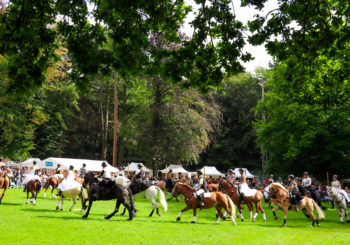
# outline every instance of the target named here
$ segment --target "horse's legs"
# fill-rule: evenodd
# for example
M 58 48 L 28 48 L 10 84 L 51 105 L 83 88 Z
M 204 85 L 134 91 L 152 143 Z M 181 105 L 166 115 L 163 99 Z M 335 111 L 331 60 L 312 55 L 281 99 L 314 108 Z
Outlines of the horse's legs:
M 215 224 L 219 224 L 220 220 L 222 219 L 220 218 L 223 218 L 222 210 L 220 209 L 223 209 L 219 206 L 217 206 L 216 209 L 217 212 L 219 217 L 218 218 L 218 219 Z M 227 212 L 226 210 L 225 214 Z
M 347 223 L 350 223 L 349 216 L 348 215 L 347 208 L 344 208 L 345 215 L 347 220 Z
M 26 204 L 30 203 L 29 202 L 29 191 L 27 189 L 27 199 Z
M 277 216 L 275 211 L 280 208 L 279 207 L 277 204 L 272 210 L 274 217 L 275 220 L 278 220 L 278 216 Z
M 48 183 L 47 183 L 44 188 L 45 188 L 45 193 L 44 191 L 43 199 L 47 198 L 46 197 L 47 192 L 49 185 Z
M 53 199 L 55 199 L 54 191 L 56 187 L 56 184 L 54 184 L 53 183 L 51 192 L 52 198 Z
M 129 213 L 129 219 L 128 219 L 129 221 L 133 220 L 134 217 L 133 210 L 129 204 L 127 203 L 127 199 L 126 199 L 122 202 L 123 204 L 127 209 Z M 119 205 L 118 208 L 119 210 Z
M 263 217 L 263 221 L 266 221 L 266 215 L 263 208 L 261 204 L 261 200 L 258 204 L 259 204 L 259 208 L 262 213 Z
M 185 208 L 181 210 L 177 218 L 177 221 L 180 221 L 182 213 L 190 209 L 187 205 Z
M 338 214 L 340 218 L 340 223 L 344 224 L 343 214 L 342 211 L 341 207 L 337 207 L 339 206 L 335 207 L 337 208 Z
M 253 205 L 251 203 L 247 203 L 248 208 L 250 213 L 250 219 L 253 220 Z
M 124 209 L 122 213 L 121 212 L 121 216 L 125 215 L 126 211 L 126 210 L 125 206 Z
M 89 214 L 93 201 L 90 199 L 89 200 L 89 204 L 87 212 L 86 211 L 85 215 L 82 216 L 82 218 L 87 218 Z
M 76 203 L 76 195 L 72 196 L 72 199 L 73 203 L 69 210 L 70 211 L 72 211 L 73 208 Z
M 59 208 L 59 204 L 60 206 L 61 199 L 59 197 L 58 201 L 58 205 L 57 203 L 56 210 L 60 209 Z
M 64 207 L 63 198 L 63 194 L 60 195 L 61 203 L 61 211 L 63 211 Z
M 196 211 L 197 207 L 196 209 L 197 205 L 196 205 L 194 206 L 193 207 L 193 221 L 190 223 L 196 223 Z
M 285 205 L 283 209 L 284 215 L 284 220 L 283 227 L 286 227 L 286 221 L 287 217 L 288 207 L 290 205 Z

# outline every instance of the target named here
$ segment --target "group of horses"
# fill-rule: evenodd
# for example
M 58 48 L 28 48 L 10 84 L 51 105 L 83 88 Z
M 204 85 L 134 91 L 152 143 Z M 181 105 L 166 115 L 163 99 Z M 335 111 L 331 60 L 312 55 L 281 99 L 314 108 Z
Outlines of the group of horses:
M 244 221 L 242 210 L 244 209 L 243 204 L 246 204 L 250 213 L 250 219 L 254 222 L 261 211 L 264 221 L 266 221 L 266 215 L 261 203 L 264 198 L 263 190 L 256 190 L 254 195 L 240 197 L 238 190 L 238 186 L 221 177 L 217 184 L 209 184 L 208 187 L 209 192 L 205 193 L 203 199 L 204 205 L 199 205 L 199 201 L 195 194 L 196 190 L 190 184 L 183 181 L 178 181 L 173 185 L 171 189 L 166 189 L 163 181 L 159 181 L 149 185 L 145 190 L 144 195 L 152 204 L 152 210 L 149 216 L 151 217 L 155 211 L 160 217 L 159 206 L 155 198 L 159 197 L 159 201 L 165 212 L 167 211 L 167 204 L 163 190 L 172 195 L 172 198 L 177 198 L 181 195 L 185 196 L 186 207 L 180 211 L 176 221 L 179 221 L 183 212 L 193 209 L 193 218 L 192 223 L 196 223 L 197 208 L 204 209 L 216 208 L 217 219 L 216 224 L 218 224 L 222 218 L 224 220 L 227 212 L 235 226 L 236 208 L 238 209 L 238 216 Z M 122 215 L 128 210 L 129 214 L 129 220 L 133 219 L 137 211 L 136 209 L 133 195 L 138 194 L 132 192 L 130 187 L 131 181 L 127 178 L 119 176 L 115 180 L 100 184 L 100 180 L 95 177 L 93 173 L 87 173 L 84 178 L 75 178 L 82 185 L 73 189 L 60 193 L 58 203 L 56 209 L 63 209 L 63 198 L 70 198 L 73 202 L 70 212 L 76 203 L 77 197 L 80 197 L 82 206 L 81 211 L 88 209 L 82 218 L 88 218 L 93 202 L 100 200 L 111 200 L 116 199 L 116 205 L 112 213 L 104 218 L 109 219 L 115 215 L 119 210 L 121 203 L 124 207 L 124 211 Z M 279 208 L 283 209 L 284 217 L 283 226 L 286 226 L 287 214 L 290 209 L 295 208 L 290 202 L 289 191 L 282 185 L 278 183 L 271 183 L 268 193 L 268 197 L 275 205 L 272 210 L 276 220 L 278 219 L 275 211 Z M 301 201 L 297 206 L 307 218 L 310 218 L 312 222 L 311 226 L 314 227 L 315 223 L 320 226 L 319 220 L 326 218 L 321 206 L 316 203 L 319 201 L 304 195 Z M 348 215 L 345 201 L 335 188 L 328 188 L 329 194 L 335 201 L 339 214 L 342 223 L 344 223 L 344 215 L 349 223 L 350 221 Z M 43 186 L 39 180 L 35 179 L 30 181 L 26 184 L 27 196 L 27 205 L 29 202 L 29 193 L 32 193 L 31 203 L 35 205 L 37 196 Z M 48 189 L 51 185 L 52 191 L 52 198 L 55 198 L 54 191 L 62 179 L 58 176 L 52 176 L 47 179 L 43 185 L 45 190 L 44 199 Z M 0 205 L 5 192 L 9 185 L 9 179 L 5 172 L 0 174 L 0 189 L 4 187 L 4 191 L 0 198 Z M 84 189 L 87 190 L 88 195 L 86 196 Z M 223 208 L 226 214 L 221 213 Z M 255 205 L 255 214 L 253 215 L 254 207 Z M 313 213 L 315 209 L 317 216 Z

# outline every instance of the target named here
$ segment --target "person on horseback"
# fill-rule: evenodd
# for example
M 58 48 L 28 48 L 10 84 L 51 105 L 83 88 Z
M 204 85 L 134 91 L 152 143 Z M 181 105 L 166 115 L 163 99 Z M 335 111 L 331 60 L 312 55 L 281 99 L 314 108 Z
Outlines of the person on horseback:
M 107 166 L 106 162 L 103 162 L 102 165 L 102 170 L 99 176 L 96 177 L 98 178 L 102 178 L 103 181 L 101 181 L 105 183 L 112 180 L 112 178 L 111 174 L 109 170 L 107 170 Z
M 59 184 L 57 188 L 58 190 L 58 196 L 61 196 L 62 192 L 73 189 L 80 185 L 76 180 L 75 182 L 75 176 L 76 178 L 74 171 L 74 166 L 71 165 L 70 164 L 68 173 L 64 180 L 63 180 L 61 184 Z
M 198 179 L 198 185 L 196 185 L 195 190 L 196 188 L 195 197 L 198 199 L 200 207 L 203 207 L 205 205 L 204 200 L 204 194 L 206 190 L 207 186 L 206 180 L 204 179 L 203 174 L 200 170 L 197 171 Z
M 59 164 L 57 164 L 57 169 L 56 167 L 55 173 L 56 175 L 60 175 L 61 173 L 61 165 Z
M 173 178 L 172 169 L 170 169 L 167 174 L 166 189 L 170 191 L 172 190 L 174 185 L 173 182 L 174 184 Z
M 136 180 L 140 180 L 142 181 L 145 177 L 145 173 L 143 169 L 142 168 L 142 164 L 138 164 L 137 168 L 138 166 L 138 168 L 135 173 L 131 180 L 132 181 L 134 181 L 136 178 Z
M 288 175 L 288 179 L 287 188 L 289 190 L 290 194 L 290 203 L 294 205 L 295 205 L 295 210 L 298 211 L 298 205 L 300 204 L 301 198 L 299 191 L 299 189 L 297 183 L 295 182 L 295 178 L 293 174 L 289 174 L 291 175 Z
M 332 187 L 336 188 L 341 195 L 343 195 L 346 201 L 347 205 L 348 206 L 350 202 L 350 199 L 346 192 L 341 188 L 341 184 L 338 179 L 338 176 L 336 175 L 333 176 L 333 181 L 331 183 L 331 187 Z
M 119 171 L 117 175 L 120 176 L 125 177 L 125 168 L 126 167 L 122 166 Z
M 30 171 L 29 172 L 26 176 L 23 182 L 24 186 L 24 188 L 23 192 L 27 191 L 26 190 L 26 185 L 29 181 L 33 179 L 37 179 L 41 182 L 40 176 L 36 175 L 38 167 L 36 161 L 33 161 L 33 166 L 30 167 Z
M 81 169 L 80 167 L 79 173 L 79 177 L 84 178 L 84 177 L 87 172 L 86 168 L 86 164 L 84 162 Z
M 235 179 L 235 174 L 233 170 L 231 169 L 229 169 L 227 173 L 227 180 L 232 183 L 234 183 Z
M 240 176 L 241 174 L 240 181 L 238 183 L 239 186 L 238 191 L 239 196 L 240 194 L 240 199 L 243 200 L 244 198 L 244 193 L 245 189 L 249 188 L 246 181 L 246 176 L 244 172 L 244 169 L 240 168 L 239 170 Z
M 312 184 L 312 180 L 309 176 L 308 172 L 304 172 L 304 176 L 302 180 L 302 186 L 307 189 L 307 190 L 311 192 L 313 191 Z

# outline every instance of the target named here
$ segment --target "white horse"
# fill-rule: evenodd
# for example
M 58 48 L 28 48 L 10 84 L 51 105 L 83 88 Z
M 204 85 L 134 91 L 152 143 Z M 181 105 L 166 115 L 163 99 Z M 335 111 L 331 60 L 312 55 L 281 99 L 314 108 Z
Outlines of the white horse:
M 347 222 L 348 223 L 350 223 L 349 217 L 348 215 L 347 208 L 346 197 L 337 190 L 336 188 L 332 187 L 327 187 L 327 191 L 330 198 L 333 199 L 337 209 L 340 219 L 340 223 L 344 224 L 344 216 L 346 216 Z
M 163 192 L 160 188 L 154 185 L 153 185 L 146 189 L 145 194 L 146 199 L 149 200 L 152 204 L 153 209 L 149 216 L 150 218 L 153 214 L 155 209 L 156 209 L 157 215 L 161 216 L 159 212 L 159 205 L 156 201 L 156 198 L 159 192 L 159 200 L 165 212 L 167 211 L 167 204 L 164 193 Z M 131 182 L 129 179 L 121 176 L 118 176 L 115 180 L 116 183 L 128 188 L 130 186 Z

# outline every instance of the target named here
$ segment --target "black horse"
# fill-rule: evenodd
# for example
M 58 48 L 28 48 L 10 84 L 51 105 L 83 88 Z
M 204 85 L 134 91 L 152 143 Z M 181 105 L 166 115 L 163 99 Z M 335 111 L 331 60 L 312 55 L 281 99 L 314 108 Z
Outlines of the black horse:
M 89 204 L 88 209 L 86 213 L 82 218 L 87 218 L 89 214 L 93 201 L 104 200 L 108 200 L 117 199 L 115 210 L 109 215 L 104 218 L 109 219 L 115 215 L 118 211 L 121 204 L 125 206 L 129 213 L 129 220 L 133 219 L 135 215 L 134 214 L 135 207 L 134 206 L 134 200 L 130 189 L 124 187 L 124 186 L 117 184 L 113 181 L 109 181 L 105 183 L 101 183 L 96 179 L 92 173 L 87 173 L 84 177 L 84 181 L 83 186 L 85 189 L 88 185 L 88 198 Z M 128 197 L 130 200 L 130 206 L 127 202 Z M 84 205 L 85 207 L 85 202 Z

